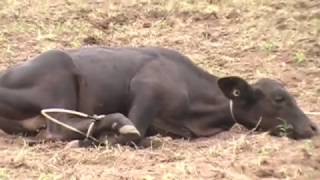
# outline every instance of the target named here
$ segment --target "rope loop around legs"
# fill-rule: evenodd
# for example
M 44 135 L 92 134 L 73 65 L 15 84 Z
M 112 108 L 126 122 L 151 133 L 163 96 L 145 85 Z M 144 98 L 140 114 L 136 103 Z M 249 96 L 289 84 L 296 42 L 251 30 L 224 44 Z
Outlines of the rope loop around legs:
M 96 116 L 98 115 L 93 115 L 93 116 L 80 112 L 72 110 L 63 109 L 59 108 L 47 108 L 49 109 L 45 109 L 41 110 L 41 114 L 46 118 L 51 121 L 65 128 L 75 132 L 82 135 L 88 139 L 92 140 L 99 143 L 99 141 L 95 138 L 92 135 L 91 137 L 93 127 L 96 121 L 101 119 L 105 116 L 104 115 Z M 92 119 L 91 123 L 90 124 L 87 133 L 83 132 L 78 129 L 71 126 L 49 115 L 48 113 L 62 113 L 75 115 L 80 117 Z

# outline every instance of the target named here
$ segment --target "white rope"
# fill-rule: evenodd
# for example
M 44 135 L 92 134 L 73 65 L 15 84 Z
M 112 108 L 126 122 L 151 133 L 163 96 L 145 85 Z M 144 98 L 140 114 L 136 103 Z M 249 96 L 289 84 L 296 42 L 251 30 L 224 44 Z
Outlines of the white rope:
M 47 108 L 49 109 L 44 109 L 40 112 L 43 114 L 44 114 L 48 115 L 45 113 L 64 113 L 71 114 L 79 116 L 86 118 L 90 117 L 88 116 L 90 115 L 80 112 L 76 112 L 78 111 L 64 109 L 58 108 Z
M 93 120 L 90 124 L 86 134 L 86 138 L 89 138 L 91 135 L 91 133 L 93 129 L 94 123 L 95 125 L 95 120 Z
M 49 120 L 53 122 L 70 130 L 82 135 L 96 142 L 100 142 L 97 139 L 91 136 L 90 135 L 92 129 L 94 124 L 94 121 L 91 123 L 87 132 L 88 133 L 85 133 L 69 125 L 58 120 L 54 118 L 48 114 L 46 113 L 65 113 L 80 116 L 80 117 L 96 119 L 95 116 L 91 116 L 87 114 L 84 113 L 71 110 L 62 109 L 58 108 L 48 108 L 50 109 L 45 109 L 41 110 L 41 114 Z
M 237 124 L 238 122 L 235 117 L 233 107 L 233 102 L 231 99 L 229 102 L 230 113 L 234 122 Z
M 230 113 L 234 122 L 237 124 L 238 123 L 239 125 L 240 123 L 239 124 L 238 122 L 235 117 L 233 107 L 233 102 L 231 99 L 229 102 Z M 249 133 L 251 133 L 251 131 L 253 131 L 257 130 L 257 129 L 261 122 L 263 118 L 263 116 L 260 116 L 260 117 L 256 125 L 255 126 Z
M 320 116 L 320 112 L 305 112 L 305 114 L 310 115 Z

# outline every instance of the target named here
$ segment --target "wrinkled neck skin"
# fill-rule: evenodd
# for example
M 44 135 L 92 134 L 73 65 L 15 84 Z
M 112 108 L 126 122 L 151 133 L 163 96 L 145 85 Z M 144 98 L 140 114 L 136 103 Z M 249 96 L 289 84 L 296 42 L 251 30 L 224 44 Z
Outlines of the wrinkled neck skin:
M 233 113 L 235 121 L 239 124 L 242 125 L 248 129 L 253 129 L 256 131 L 269 131 L 272 129 L 264 128 L 261 127 L 267 127 L 265 124 L 267 119 L 261 114 L 251 113 L 253 112 L 251 112 L 254 106 L 257 106 L 257 104 L 246 105 L 240 104 L 237 102 L 233 102 Z M 241 110 L 238 108 L 241 107 Z
M 218 123 L 222 123 L 224 127 L 226 127 L 228 129 L 230 128 L 235 124 L 239 122 L 235 121 L 231 114 L 229 100 L 225 98 L 224 98 L 215 106 L 214 107 L 214 111 L 212 111 L 212 115 Z
M 208 76 L 207 78 L 198 80 L 196 86 L 190 86 L 189 89 L 189 113 L 185 115 L 186 121 L 186 125 L 193 133 L 195 137 L 211 136 L 230 129 L 235 123 L 230 112 L 229 99 L 224 96 L 224 95 L 218 86 L 217 81 L 218 78 L 213 76 Z
M 213 136 L 221 132 L 229 130 L 235 123 L 230 113 L 227 99 L 223 101 L 219 101 L 218 102 L 216 98 L 214 103 L 206 103 L 192 104 L 189 112 L 186 116 L 186 126 L 192 133 L 194 137 L 206 137 Z
M 230 105 L 230 100 L 226 98 L 225 97 L 222 93 L 218 96 L 217 100 L 220 102 L 215 105 L 214 115 L 217 120 L 217 121 L 225 123 L 225 124 L 230 126 L 230 129 L 234 124 L 239 123 L 237 119 L 234 114 L 234 112 L 231 112 Z M 233 109 L 232 111 L 234 111 Z

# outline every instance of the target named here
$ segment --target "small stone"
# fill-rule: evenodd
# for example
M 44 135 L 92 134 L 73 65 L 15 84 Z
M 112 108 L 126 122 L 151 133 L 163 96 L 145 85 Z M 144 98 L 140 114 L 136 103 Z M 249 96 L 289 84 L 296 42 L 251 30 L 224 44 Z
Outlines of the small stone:
M 152 24 L 149 22 L 144 22 L 143 24 L 143 28 L 150 28 Z
M 227 15 L 226 18 L 229 19 L 235 19 L 239 17 L 240 17 L 240 13 L 235 9 L 231 10 Z

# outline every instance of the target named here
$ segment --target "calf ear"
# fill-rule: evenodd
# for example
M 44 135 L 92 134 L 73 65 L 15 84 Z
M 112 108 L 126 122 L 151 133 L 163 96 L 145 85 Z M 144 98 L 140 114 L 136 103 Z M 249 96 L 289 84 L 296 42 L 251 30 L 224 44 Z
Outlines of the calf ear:
M 254 91 L 253 89 L 246 81 L 239 77 L 233 76 L 229 76 L 231 77 L 225 77 L 218 79 L 218 85 L 219 87 L 227 98 L 234 100 L 240 100 L 249 101 L 253 99 L 254 97 Z

